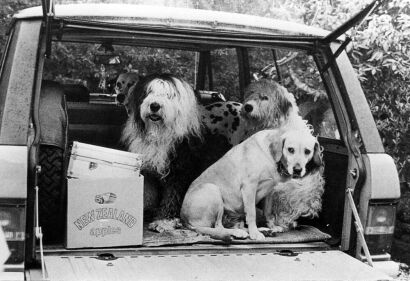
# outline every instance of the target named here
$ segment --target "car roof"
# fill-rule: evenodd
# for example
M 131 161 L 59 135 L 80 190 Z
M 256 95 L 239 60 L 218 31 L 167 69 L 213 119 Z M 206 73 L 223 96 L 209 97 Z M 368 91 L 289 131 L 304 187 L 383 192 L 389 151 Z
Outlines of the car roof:
M 56 18 L 71 18 L 75 19 L 119 23 L 133 25 L 146 25 L 155 27 L 203 30 L 219 32 L 234 32 L 238 34 L 242 33 L 247 34 L 251 33 L 271 35 L 301 36 L 308 37 L 318 37 L 322 38 L 328 35 L 330 31 L 293 22 L 242 14 L 196 9 L 154 6 L 125 4 L 71 4 L 67 5 L 55 5 L 55 14 Z M 39 18 L 43 16 L 43 11 L 41 6 L 25 9 L 14 15 L 15 19 L 26 19 Z

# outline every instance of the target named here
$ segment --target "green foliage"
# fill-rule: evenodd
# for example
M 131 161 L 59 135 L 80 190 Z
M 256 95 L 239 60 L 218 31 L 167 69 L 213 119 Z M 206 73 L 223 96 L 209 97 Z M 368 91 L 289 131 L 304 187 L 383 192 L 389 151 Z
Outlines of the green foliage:
M 8 27 L 11 21 L 13 14 L 22 9 L 30 7 L 39 5 L 41 4 L 41 0 L 1 0 L 0 11 L 0 58 L 2 54 L 2 52 L 6 42 L 6 38 L 5 34 Z
M 193 52 L 185 51 L 157 49 L 126 46 L 119 46 L 114 46 L 115 54 L 120 56 L 122 63 L 119 65 L 105 66 L 104 70 L 107 76 L 107 80 L 115 80 L 120 73 L 131 71 L 136 72 L 141 75 L 146 75 L 152 73 L 160 73 L 167 72 L 183 77 L 192 84 L 194 84 L 195 55 Z M 79 83 L 84 84 L 92 91 L 98 91 L 98 85 L 102 75 L 101 65 L 98 65 L 95 60 L 96 55 L 100 53 L 99 48 L 100 44 L 88 44 L 66 43 L 56 42 L 53 45 L 50 59 L 46 60 L 44 69 L 45 71 L 44 75 L 46 79 L 55 80 L 64 83 Z
M 394 158 L 402 179 L 409 177 L 404 166 L 410 154 L 410 55 L 410 0 L 395 0 L 390 2 L 369 18 L 364 27 L 358 31 L 354 38 L 354 50 L 351 56 L 365 92 L 378 128 L 384 142 L 386 151 Z

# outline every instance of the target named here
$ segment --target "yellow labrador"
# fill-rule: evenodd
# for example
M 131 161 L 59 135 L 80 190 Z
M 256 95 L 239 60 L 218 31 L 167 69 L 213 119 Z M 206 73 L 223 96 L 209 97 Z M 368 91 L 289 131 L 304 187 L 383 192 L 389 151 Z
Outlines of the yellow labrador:
M 255 240 L 262 240 L 266 238 L 258 229 L 256 223 L 256 204 L 267 196 L 277 184 L 285 182 L 295 176 L 302 176 L 305 172 L 305 165 L 313 156 L 316 139 L 309 134 L 312 138 L 305 141 L 295 133 L 289 132 L 284 134 L 279 130 L 264 130 L 257 133 L 233 148 L 213 165 L 203 172 L 190 186 L 185 196 L 181 210 L 181 218 L 186 226 L 202 234 L 207 234 L 214 238 L 225 240 L 233 236 L 237 238 L 246 238 L 248 234 L 244 229 L 225 229 L 222 223 L 224 211 L 235 213 L 245 213 L 245 219 L 248 226 L 249 237 Z M 287 173 L 281 173 L 279 169 L 282 165 L 286 166 Z
M 309 133 L 305 133 L 298 131 L 290 131 L 282 135 L 283 144 L 281 161 L 278 163 L 280 175 L 284 176 L 289 175 L 288 180 L 278 183 L 271 191 L 264 201 L 264 214 L 270 232 L 282 232 L 292 228 L 295 228 L 297 224 L 296 220 L 301 216 L 316 217 L 321 209 L 321 197 L 324 191 L 324 180 L 322 176 L 323 172 L 322 150 L 316 138 Z
M 308 163 L 312 160 L 317 166 L 321 165 L 320 147 L 316 137 L 315 137 L 306 131 L 300 130 L 290 130 L 285 133 L 281 136 L 282 142 L 282 155 L 280 163 L 281 166 L 280 169 L 285 169 L 285 173 L 294 177 L 301 177 L 305 176 L 307 169 Z

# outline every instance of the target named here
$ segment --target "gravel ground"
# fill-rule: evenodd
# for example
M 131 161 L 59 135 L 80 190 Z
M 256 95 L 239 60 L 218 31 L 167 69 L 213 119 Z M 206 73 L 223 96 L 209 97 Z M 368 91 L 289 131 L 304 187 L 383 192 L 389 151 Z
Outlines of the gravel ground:
M 405 264 L 406 263 L 401 263 L 400 266 L 400 272 L 397 278 L 393 279 L 395 280 L 400 281 L 408 281 L 410 280 L 409 265 Z
M 410 244 L 398 239 L 394 239 L 393 242 L 391 256 L 392 254 L 392 260 L 393 260 L 400 263 L 400 273 L 398 277 L 394 280 L 403 281 L 410 281 Z

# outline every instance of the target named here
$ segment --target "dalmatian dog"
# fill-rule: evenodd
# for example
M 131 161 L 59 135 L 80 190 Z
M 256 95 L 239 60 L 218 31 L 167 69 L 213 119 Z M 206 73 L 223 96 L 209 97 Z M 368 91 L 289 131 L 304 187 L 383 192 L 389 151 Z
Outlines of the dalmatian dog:
M 243 139 L 244 133 L 241 126 L 241 118 L 240 113 L 242 108 L 242 104 L 238 102 L 230 101 L 222 101 L 209 104 L 201 107 L 201 116 L 203 124 L 210 134 L 215 134 L 224 136 L 232 146 L 240 143 Z
M 128 99 L 130 88 L 136 85 L 136 84 L 140 79 L 139 75 L 137 73 L 131 72 L 127 72 L 129 73 L 123 73 L 119 75 L 115 84 L 115 86 L 114 90 L 117 96 L 116 97 L 118 103 L 124 105 L 128 113 Z

